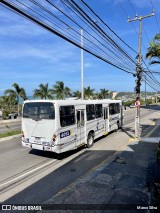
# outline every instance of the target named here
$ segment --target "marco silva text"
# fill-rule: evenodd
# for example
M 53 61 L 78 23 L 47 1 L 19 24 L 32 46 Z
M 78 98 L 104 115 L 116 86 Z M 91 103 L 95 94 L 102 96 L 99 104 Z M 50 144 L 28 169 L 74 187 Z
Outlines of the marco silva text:
M 137 206 L 137 209 L 146 210 L 157 210 L 158 208 L 154 206 Z

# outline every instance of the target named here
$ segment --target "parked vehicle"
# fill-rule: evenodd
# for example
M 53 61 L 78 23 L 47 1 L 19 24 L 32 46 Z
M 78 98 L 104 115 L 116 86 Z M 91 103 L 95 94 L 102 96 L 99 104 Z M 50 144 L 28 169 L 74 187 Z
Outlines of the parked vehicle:
M 8 115 L 9 119 L 16 119 L 18 117 L 18 113 L 14 112 L 13 112 Z
M 112 131 L 120 128 L 123 124 L 123 110 L 122 101 L 118 100 L 109 100 L 57 100 L 25 101 L 23 105 L 22 114 L 22 146 L 29 147 L 35 149 L 49 151 L 57 153 L 60 153 L 75 149 L 80 146 L 85 145 L 89 148 L 93 145 L 95 139 L 107 134 Z
M 133 108 L 137 107 L 133 104 L 129 106 L 131 107 L 129 108 Z

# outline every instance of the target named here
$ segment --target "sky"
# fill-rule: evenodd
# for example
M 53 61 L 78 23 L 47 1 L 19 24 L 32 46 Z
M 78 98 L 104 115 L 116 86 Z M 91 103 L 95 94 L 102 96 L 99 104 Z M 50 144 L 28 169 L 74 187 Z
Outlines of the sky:
M 40 83 L 44 84 L 49 83 L 50 89 L 58 81 L 63 81 L 65 85 L 69 87 L 73 92 L 81 89 L 81 56 L 80 49 L 72 44 L 64 40 L 56 35 L 49 32 L 23 17 L 16 14 L 4 7 L 0 3 L 0 95 L 2 95 L 6 89 L 12 88 L 13 83 L 17 83 L 26 90 L 27 95 L 29 96 L 33 95 L 34 89 L 37 89 Z M 86 0 L 87 3 L 115 33 L 119 36 L 130 46 L 135 50 L 138 51 L 138 44 L 139 20 L 131 23 L 127 22 L 128 15 L 132 19 L 137 15 L 147 15 L 152 13 L 152 8 L 154 8 L 156 16 L 148 18 L 143 20 L 142 43 L 142 54 L 144 58 L 150 42 L 157 33 L 160 33 L 160 0 Z M 130 92 L 134 92 L 135 82 L 134 76 L 114 67 L 86 52 L 84 52 L 84 88 L 89 86 L 97 92 L 104 88 L 111 91 L 115 91 L 119 92 L 123 91 Z M 150 66 L 151 70 L 158 70 L 158 66 Z M 136 56 L 133 52 L 129 52 L 134 59 Z M 141 90 L 144 90 L 144 81 L 142 84 Z M 153 89 L 147 87 L 147 91 L 153 91 Z M 57 2 L 57 5 L 59 0 L 52 0 Z M 150 61 L 146 61 L 147 65 Z

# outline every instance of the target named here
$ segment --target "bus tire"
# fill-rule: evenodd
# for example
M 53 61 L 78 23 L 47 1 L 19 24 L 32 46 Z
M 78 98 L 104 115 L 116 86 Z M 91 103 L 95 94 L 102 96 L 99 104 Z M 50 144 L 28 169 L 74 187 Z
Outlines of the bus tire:
M 89 148 L 93 146 L 94 142 L 94 137 L 93 133 L 89 133 L 88 135 L 87 142 L 87 148 Z
M 121 124 L 119 123 L 121 122 L 117 122 L 117 128 L 120 129 L 122 128 Z
M 120 125 L 118 121 L 117 124 L 117 130 L 120 129 Z

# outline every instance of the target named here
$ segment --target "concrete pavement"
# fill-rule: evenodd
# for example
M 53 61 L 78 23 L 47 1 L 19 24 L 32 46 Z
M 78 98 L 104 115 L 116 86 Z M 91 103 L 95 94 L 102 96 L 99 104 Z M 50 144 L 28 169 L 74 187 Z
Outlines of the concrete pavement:
M 160 138 L 160 131 L 159 120 L 154 120 L 154 125 L 147 125 L 147 131 L 142 132 L 142 138 L 140 138 L 140 141 L 135 141 L 132 136 L 133 133 L 131 129 L 129 130 L 125 128 L 124 133 L 128 130 L 128 137 L 130 138 L 123 147 L 113 155 L 108 158 L 97 167 L 91 171 L 85 176 L 80 178 L 76 181 L 45 202 L 45 204 L 51 204 L 50 208 L 52 209 L 55 208 L 56 210 L 52 212 L 75 212 L 75 210 L 79 210 L 78 212 L 138 212 L 153 212 L 153 208 L 157 210 L 156 212 L 160 212 L 160 207 L 151 205 L 151 195 L 146 185 L 147 181 L 148 164 L 155 161 L 156 156 L 157 144 Z M 51 211 L 44 210 L 45 213 Z

